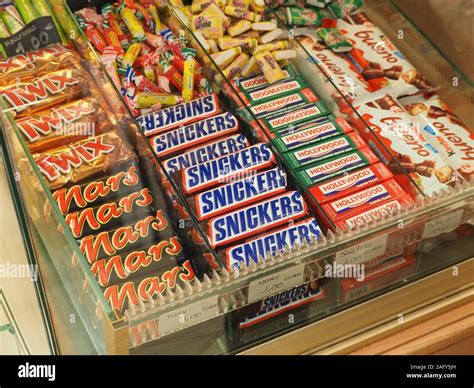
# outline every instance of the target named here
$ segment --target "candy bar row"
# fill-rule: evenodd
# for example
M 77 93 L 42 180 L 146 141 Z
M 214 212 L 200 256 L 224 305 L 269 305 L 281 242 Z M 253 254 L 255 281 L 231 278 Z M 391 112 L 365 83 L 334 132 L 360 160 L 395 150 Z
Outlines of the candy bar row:
M 166 192 L 161 190 L 158 180 L 159 176 L 143 169 L 141 161 L 129 144 L 126 127 L 112 114 L 99 89 L 83 66 L 78 53 L 71 48 L 58 44 L 0 61 L 0 68 L 3 72 L 0 94 L 32 154 L 32 158 L 47 184 L 60 213 L 90 267 L 90 271 L 102 288 L 105 298 L 113 309 L 122 315 L 131 305 L 138 305 L 176 288 L 178 284 L 183 288 L 196 277 L 196 267 L 201 270 L 200 257 L 192 255 L 192 250 L 175 227 L 173 213 L 169 212 Z M 48 221 L 52 216 L 51 204 L 47 201 L 44 208 L 44 217 Z

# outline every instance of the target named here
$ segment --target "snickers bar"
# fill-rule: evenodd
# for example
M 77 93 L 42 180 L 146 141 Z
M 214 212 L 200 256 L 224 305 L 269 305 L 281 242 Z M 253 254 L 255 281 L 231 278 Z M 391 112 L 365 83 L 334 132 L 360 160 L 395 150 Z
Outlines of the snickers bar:
M 144 134 L 148 136 L 165 132 L 171 129 L 187 125 L 194 122 L 213 116 L 219 112 L 219 106 L 218 99 L 216 94 L 210 94 L 203 97 L 199 98 L 180 104 L 163 109 L 156 112 L 149 113 L 138 117 L 137 120 Z
M 247 204 L 262 200 L 270 196 L 275 195 L 285 190 L 287 183 L 287 178 L 284 171 L 277 167 L 240 180 L 236 181 L 198 194 L 188 199 L 190 205 L 194 210 L 199 221 L 202 221 L 233 210 Z
M 259 143 L 242 150 L 205 163 L 187 168 L 176 173 L 181 176 L 177 181 L 182 187 L 183 193 L 187 195 L 199 192 L 213 187 L 219 184 L 247 176 L 255 171 L 261 170 L 271 166 L 275 163 L 275 157 L 267 145 L 263 143 Z
M 194 166 L 226 155 L 232 153 L 236 152 L 249 146 L 249 144 L 246 138 L 243 134 L 237 134 L 208 143 L 187 151 L 164 161 L 164 167 L 167 171 L 170 174 L 188 167 Z
M 387 167 L 381 163 L 377 163 L 361 169 L 334 179 L 329 180 L 310 188 L 310 192 L 317 202 L 321 204 L 338 199 L 344 196 L 352 194 L 368 186 L 381 183 L 389 179 L 393 178 L 393 175 Z
M 302 147 L 287 153 L 284 156 L 290 165 L 292 169 L 297 169 L 312 163 L 320 162 L 348 152 L 355 151 L 367 145 L 362 138 L 357 133 L 353 132 L 353 133 L 321 142 Z
M 323 123 L 319 123 L 319 119 L 314 122 L 304 123 L 294 126 L 293 125 L 294 132 L 279 136 L 272 139 L 272 141 L 276 148 L 282 153 L 288 152 L 301 147 L 314 143 L 330 139 L 346 134 L 350 133 L 354 130 L 347 122 L 346 120 L 340 117 L 333 120 L 328 117 Z
M 227 245 L 268 229 L 302 217 L 306 215 L 308 210 L 305 202 L 300 193 L 296 191 L 291 191 L 261 202 L 228 213 L 214 218 L 202 224 L 205 231 L 209 239 L 210 245 L 214 248 L 221 246 Z
M 245 242 L 225 249 L 219 255 L 220 259 L 224 262 L 228 270 L 232 270 L 234 267 L 249 266 L 251 262 L 258 263 L 261 259 L 266 260 L 277 253 L 290 249 L 305 242 L 310 243 L 315 241 L 320 238 L 321 232 L 320 227 L 314 218 L 309 218 L 303 221 L 288 225 Z
M 356 151 L 354 151 L 307 166 L 297 171 L 297 178 L 304 189 L 308 187 L 342 175 L 377 162 L 380 160 L 372 153 L 368 147 L 364 147 Z
M 157 156 L 161 158 L 170 155 L 176 154 L 188 148 L 214 139 L 218 137 L 229 135 L 235 132 L 239 129 L 239 123 L 235 116 L 227 112 L 185 126 L 162 134 L 152 138 L 150 141 L 153 149 Z

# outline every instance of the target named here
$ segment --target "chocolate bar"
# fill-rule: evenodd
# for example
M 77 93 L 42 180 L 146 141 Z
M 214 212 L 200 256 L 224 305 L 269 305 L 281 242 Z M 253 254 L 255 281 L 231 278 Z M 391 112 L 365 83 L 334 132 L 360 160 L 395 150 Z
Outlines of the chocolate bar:
M 220 109 L 218 99 L 215 93 L 180 104 L 176 105 L 154 112 L 139 116 L 137 119 L 143 133 L 148 136 L 162 133 L 171 129 L 187 125 L 196 121 L 202 120 L 218 113 Z
M 163 273 L 170 268 L 170 264 L 178 262 L 177 256 L 182 255 L 182 247 L 179 240 L 176 236 L 166 240 L 157 241 L 145 247 L 128 252 L 121 255 L 115 255 L 106 259 L 100 259 L 93 262 L 91 266 L 91 271 L 101 287 L 105 288 L 117 284 L 123 283 L 129 279 L 137 280 L 146 278 L 152 275 L 157 275 Z
M 287 178 L 285 172 L 277 167 L 240 180 L 202 192 L 192 197 L 188 198 L 188 202 L 193 209 L 199 221 L 202 221 L 207 219 L 233 210 L 244 205 L 258 201 L 281 192 L 285 190 L 287 183 Z
M 394 177 L 393 175 L 387 167 L 381 163 L 377 163 L 333 179 L 329 180 L 310 188 L 310 193 L 318 203 L 323 204 L 329 201 L 335 200 L 344 196 L 352 194 L 366 187 L 383 182 Z
M 73 236 L 78 239 L 91 234 L 95 234 L 105 230 L 109 230 L 121 225 L 125 225 L 150 214 L 156 214 L 157 209 L 163 207 L 157 203 L 151 192 L 147 187 L 123 197 L 116 201 L 103 204 L 96 207 L 75 211 L 66 215 L 65 219 L 71 230 Z
M 187 195 L 208 189 L 219 184 L 228 182 L 237 178 L 235 177 L 245 177 L 253 172 L 272 166 L 275 162 L 275 157 L 266 144 L 259 143 L 242 150 L 205 163 L 187 168 L 176 173 L 178 176 L 176 180 L 181 186 L 183 192 Z
M 63 146 L 83 139 L 87 137 L 91 137 L 102 134 L 112 128 L 112 123 L 97 100 L 93 97 L 86 97 L 88 98 L 78 100 L 46 110 L 35 113 L 16 121 L 17 126 L 24 137 L 32 154 Z
M 120 167 L 113 175 L 101 178 L 81 184 L 59 189 L 53 192 L 53 198 L 56 202 L 62 215 L 88 207 L 92 207 L 100 204 L 104 202 L 109 202 L 115 200 L 124 196 L 143 187 L 143 183 L 141 180 L 137 164 L 133 162 L 128 165 Z
M 79 242 L 79 247 L 89 264 L 91 264 L 100 259 L 104 259 L 150 245 L 163 239 L 164 237 L 169 238 L 172 228 L 165 214 L 162 210 L 157 210 L 154 214 L 152 213 L 141 219 L 130 224 L 121 226 L 115 229 L 94 234 L 83 237 Z
M 225 263 L 226 267 L 229 271 L 236 267 L 240 268 L 241 266 L 248 267 L 252 262 L 257 263 L 262 260 L 266 260 L 280 252 L 286 251 L 305 242 L 312 243 L 319 239 L 321 232 L 320 228 L 315 218 L 308 218 L 308 219 L 290 224 L 258 237 L 250 239 L 243 243 L 223 249 L 218 254 L 221 262 Z
M 330 139 L 346 134 L 350 133 L 354 130 L 347 122 L 346 120 L 340 117 L 333 120 L 327 115 L 324 123 L 315 122 L 303 123 L 294 127 L 295 131 L 291 133 L 273 138 L 272 142 L 278 150 L 282 153 L 288 152 L 306 145 Z
M 228 112 L 226 112 L 185 126 L 162 134 L 151 138 L 150 142 L 154 151 L 159 158 L 175 154 L 188 148 L 214 139 L 222 136 L 229 135 L 235 132 L 239 129 L 239 123 L 235 116 Z
M 66 103 L 86 94 L 88 89 L 88 83 L 80 71 L 75 69 L 63 69 L 47 73 L 35 79 L 21 81 L 12 85 L 0 87 L 0 95 L 4 98 L 8 111 L 16 118 L 24 117 L 38 111 L 46 109 L 55 105 Z
M 236 152 L 249 146 L 249 144 L 246 138 L 243 134 L 236 134 L 231 136 L 223 138 L 198 146 L 180 154 L 168 159 L 163 162 L 164 167 L 170 175 L 177 171 L 193 166 Z
M 155 298 L 159 295 L 166 295 L 167 290 L 173 291 L 179 283 L 184 290 L 185 284 L 191 282 L 196 276 L 190 261 L 186 260 L 181 266 L 174 266 L 165 272 L 144 278 L 133 279 L 123 283 L 110 286 L 104 289 L 104 296 L 111 308 L 117 311 L 122 316 L 125 311 L 131 306 L 138 306 L 144 303 L 149 303 L 151 298 Z
M 302 187 L 305 188 L 325 181 L 334 178 L 379 161 L 377 157 L 372 153 L 367 146 L 356 151 L 350 152 L 327 160 L 304 167 L 296 172 L 297 178 Z
M 214 218 L 202 224 L 211 245 L 214 248 L 221 246 L 227 245 L 268 229 L 302 217 L 306 215 L 308 210 L 306 203 L 299 192 L 295 191 L 290 191 L 277 196 L 251 205 Z
M 363 147 L 366 147 L 366 143 L 362 139 L 357 133 L 354 132 L 347 135 L 343 135 L 339 137 L 305 146 L 289 152 L 284 155 L 291 168 L 295 170 L 312 163 L 320 162 L 348 152 L 355 151 Z
M 80 141 L 61 148 L 54 149 L 40 154 L 33 154 L 34 160 L 47 182 L 50 189 L 53 190 L 60 188 L 68 184 L 76 184 L 91 178 L 99 174 L 104 174 L 110 169 L 124 162 L 132 162 L 136 160 L 136 156 L 117 131 L 109 131 L 102 135 Z
M 77 53 L 67 48 L 61 44 L 54 44 L 49 46 L 4 59 L 0 59 L 0 86 L 7 85 L 13 83 L 18 79 L 24 80 L 36 76 L 41 73 L 53 71 L 70 66 L 74 67 L 79 63 L 80 59 Z

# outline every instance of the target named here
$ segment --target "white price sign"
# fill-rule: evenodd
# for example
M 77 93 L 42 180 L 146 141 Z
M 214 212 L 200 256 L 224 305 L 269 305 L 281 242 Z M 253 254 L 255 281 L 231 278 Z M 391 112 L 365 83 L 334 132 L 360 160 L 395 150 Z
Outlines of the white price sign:
M 248 294 L 248 303 L 250 303 L 270 296 L 287 289 L 303 284 L 304 280 L 304 263 L 296 266 L 256 280 L 250 283 Z
M 219 312 L 218 299 L 218 295 L 215 295 L 194 303 L 182 307 L 166 313 L 159 317 L 159 331 L 160 335 L 163 335 L 187 326 L 193 325 L 211 318 L 217 316 Z
M 426 222 L 425 227 L 423 234 L 423 239 L 431 238 L 443 233 L 451 232 L 459 226 L 461 222 L 463 213 L 463 209 L 459 209 L 459 210 L 440 216 L 434 218 Z
M 360 264 L 366 262 L 382 255 L 386 253 L 386 250 L 388 235 L 383 235 L 342 250 L 337 253 L 335 260 L 336 264 L 346 265 L 347 264 Z

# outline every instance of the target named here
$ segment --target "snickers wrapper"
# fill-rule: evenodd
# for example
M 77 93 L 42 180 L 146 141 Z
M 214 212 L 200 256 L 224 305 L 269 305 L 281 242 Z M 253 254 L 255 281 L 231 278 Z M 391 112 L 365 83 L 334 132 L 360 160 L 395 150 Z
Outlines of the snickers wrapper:
M 177 171 L 193 166 L 195 166 L 220 157 L 236 152 L 249 146 L 248 140 L 246 138 L 243 134 L 236 134 L 230 136 L 211 141 L 211 142 L 197 146 L 168 159 L 163 162 L 164 167 L 170 175 Z
M 190 206 L 193 210 L 198 220 L 202 221 L 233 210 L 246 205 L 280 193 L 286 189 L 287 183 L 287 177 L 285 172 L 279 167 L 271 169 L 252 175 L 247 178 L 239 180 L 205 191 L 187 199 Z
M 303 217 L 307 215 L 308 209 L 305 201 L 299 192 L 295 191 L 289 191 L 271 198 L 230 212 L 201 223 L 202 227 L 206 234 L 212 247 L 214 248 L 231 244 L 255 234 L 260 233 L 269 229 Z
M 111 131 L 101 135 L 74 143 L 68 146 L 58 148 L 42 153 L 33 155 L 34 160 L 47 182 L 50 189 L 55 190 L 64 186 L 76 184 L 88 180 L 97 175 L 104 175 L 110 170 L 123 163 L 136 161 L 136 156 L 127 143 L 122 138 L 117 131 Z
M 138 117 L 137 120 L 143 133 L 147 136 L 163 133 L 169 130 L 187 125 L 194 122 L 216 115 L 220 110 L 218 99 L 216 94 L 209 94 L 209 95 L 163 109 L 156 112 L 149 113 Z
M 63 146 L 90 137 L 102 134 L 112 128 L 112 123 L 98 101 L 93 97 L 86 97 L 88 98 L 78 100 L 29 115 L 16 121 L 17 126 L 24 137 L 32 154 Z
M 160 158 L 173 156 L 191 147 L 213 140 L 222 136 L 227 136 L 239 131 L 239 123 L 236 117 L 230 113 L 226 112 L 209 118 L 198 121 L 153 137 L 149 140 L 156 155 Z
M 222 264 L 231 272 L 236 266 L 238 268 L 247 267 L 252 263 L 258 263 L 266 260 L 280 252 L 285 252 L 304 243 L 313 243 L 317 241 L 321 234 L 321 230 L 315 218 L 308 218 L 302 221 L 294 222 L 259 236 L 249 239 L 242 243 L 218 250 L 218 256 Z
M 275 165 L 276 159 L 274 155 L 267 145 L 263 143 L 257 143 L 257 144 L 234 153 L 226 155 L 220 158 L 181 170 L 175 173 L 175 179 L 184 194 L 191 195 L 234 180 L 246 177 L 255 172 Z

